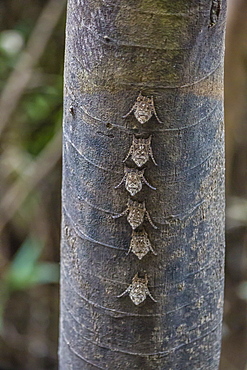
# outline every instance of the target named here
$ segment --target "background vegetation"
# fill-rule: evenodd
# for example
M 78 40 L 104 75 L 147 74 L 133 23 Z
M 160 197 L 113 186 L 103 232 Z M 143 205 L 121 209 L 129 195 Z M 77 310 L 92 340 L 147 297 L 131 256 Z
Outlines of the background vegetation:
M 58 300 L 60 217 L 61 157 L 62 86 L 65 17 L 65 0 L 6 0 L 0 2 L 0 178 L 0 369 L 21 369 L 40 370 L 57 369 Z M 247 370 L 247 183 L 246 179 L 247 159 L 247 5 L 246 0 L 230 0 L 229 7 L 226 64 L 227 190 L 227 239 L 225 317 L 223 332 L 223 346 L 221 370 Z

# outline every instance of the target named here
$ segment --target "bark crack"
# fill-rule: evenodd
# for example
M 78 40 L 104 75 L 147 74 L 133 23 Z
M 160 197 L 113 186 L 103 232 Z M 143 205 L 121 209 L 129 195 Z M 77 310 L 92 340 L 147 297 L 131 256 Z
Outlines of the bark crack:
M 163 85 L 159 85 L 156 83 L 155 82 L 151 84 L 147 83 L 145 83 L 145 88 L 157 89 L 161 90 L 178 89 L 186 88 L 194 86 L 202 82 L 208 78 L 212 75 L 219 69 L 222 67 L 222 62 L 220 62 L 214 69 L 207 74 L 201 78 L 197 80 L 181 85 L 169 85 L 165 86 Z M 136 82 L 127 82 L 119 81 L 119 84 L 126 86 L 137 86 L 139 89 L 144 87 L 143 84 L 143 82 L 138 83 Z
M 109 350 L 109 351 L 118 352 L 125 354 L 136 356 L 145 357 L 159 356 L 161 357 L 169 355 L 171 353 L 175 352 L 179 349 L 183 348 L 190 345 L 191 344 L 196 342 L 201 339 L 206 337 L 212 333 L 217 330 L 217 328 L 222 324 L 219 321 L 216 325 L 205 333 L 185 343 L 180 344 L 165 351 L 150 352 L 146 352 L 146 353 L 135 351 L 137 352 L 111 347 L 105 346 L 105 345 L 98 342 L 93 341 L 88 338 L 84 336 L 80 336 L 82 338 L 98 347 Z M 84 359 L 78 352 L 75 352 L 78 356 Z M 158 344 L 162 344 L 162 342 L 156 342 L 156 346 Z M 69 310 L 68 312 L 70 314 L 71 314 Z M 73 330 L 75 330 L 76 331 L 74 327 Z M 200 329 L 200 327 L 197 328 Z
M 95 364 L 88 360 L 76 351 L 72 346 L 67 339 L 65 335 L 65 331 L 63 329 L 62 331 L 62 335 L 64 340 L 66 344 L 70 350 L 71 351 L 81 360 L 82 360 L 87 363 L 95 367 L 95 368 L 105 370 L 105 368 L 103 368 Z
M 73 220 L 65 206 L 63 206 L 63 209 L 65 213 L 70 220 L 77 235 L 82 239 L 87 240 L 96 244 L 101 245 L 105 247 L 111 248 L 114 249 L 121 251 L 125 251 L 125 249 L 116 247 L 102 242 L 98 241 L 87 235 L 79 228 Z
M 104 167 L 87 158 L 87 157 L 82 154 L 82 153 L 70 139 L 68 136 L 69 135 L 64 134 L 64 137 L 67 141 L 76 151 L 85 161 L 93 165 L 93 166 L 105 171 L 106 172 L 114 173 L 119 174 L 123 174 L 120 172 L 111 170 Z
M 219 107 L 219 103 L 217 102 L 207 115 L 205 115 L 194 123 L 186 126 L 183 126 L 175 128 L 154 129 L 147 129 L 147 131 L 153 134 L 157 133 L 168 132 L 181 131 L 189 129 L 198 125 L 202 122 L 205 121 L 216 111 L 217 107 Z M 122 125 L 118 125 L 114 123 L 110 123 L 111 128 L 117 128 L 121 131 L 126 132 L 132 135 L 135 131 L 135 129 L 129 129 L 126 127 Z M 96 121 L 100 122 L 106 126 L 110 124 L 109 123 L 108 121 L 103 121 L 100 119 L 96 117 L 91 115 L 86 111 L 84 107 L 80 107 L 83 113 Z M 84 121 L 86 124 L 90 124 L 88 122 Z M 93 125 L 97 128 L 99 126 Z

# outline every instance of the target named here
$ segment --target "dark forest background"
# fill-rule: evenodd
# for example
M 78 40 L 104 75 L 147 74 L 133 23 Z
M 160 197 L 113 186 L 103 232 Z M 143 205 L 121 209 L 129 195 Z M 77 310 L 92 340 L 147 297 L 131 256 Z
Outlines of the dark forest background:
M 57 368 L 57 352 L 59 305 L 59 286 L 60 195 L 61 179 L 61 142 L 63 66 L 66 0 L 1 0 L 0 5 L 0 206 L 0 370 L 44 370 Z M 221 370 L 247 370 L 247 105 L 247 0 L 229 0 L 227 31 L 225 90 L 227 183 L 227 210 L 226 237 L 227 241 L 226 268 L 225 312 L 223 331 L 223 344 Z

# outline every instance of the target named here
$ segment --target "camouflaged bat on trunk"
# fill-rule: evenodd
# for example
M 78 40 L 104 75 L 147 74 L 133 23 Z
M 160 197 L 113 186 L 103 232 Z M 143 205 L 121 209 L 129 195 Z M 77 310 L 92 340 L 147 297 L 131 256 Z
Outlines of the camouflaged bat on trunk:
M 156 118 L 159 123 L 163 123 L 162 122 L 159 118 L 156 112 L 154 104 L 153 96 L 149 97 L 143 96 L 141 92 L 140 92 L 136 100 L 136 101 L 130 111 L 125 115 L 122 117 L 124 118 L 128 117 L 134 111 L 134 115 L 137 120 L 142 124 L 143 124 L 150 120 L 150 119 L 153 115 L 154 114 Z
M 144 174 L 145 169 L 141 170 L 130 168 L 126 166 L 124 168 L 124 176 L 120 183 L 116 186 L 115 185 L 115 189 L 119 188 L 125 181 L 125 187 L 128 192 L 129 192 L 132 197 L 142 190 L 142 185 L 143 183 L 147 185 L 150 189 L 156 190 L 156 188 L 150 185 L 148 181 L 145 179 Z
M 127 215 L 127 220 L 134 231 L 134 229 L 135 229 L 143 223 L 145 216 L 146 216 L 151 225 L 156 229 L 157 229 L 157 227 L 153 222 L 150 216 L 148 211 L 146 209 L 145 202 L 140 202 L 132 200 L 129 198 L 127 202 L 127 207 L 122 213 L 112 216 L 112 218 L 118 218 L 122 216 Z
M 157 167 L 157 164 L 154 158 L 151 146 L 151 140 L 152 136 L 149 136 L 147 139 L 143 138 L 137 138 L 133 136 L 132 144 L 128 153 L 126 157 L 123 161 L 124 163 L 131 155 L 131 157 L 134 162 L 138 167 L 142 167 L 149 159 L 150 156 L 153 162 Z
M 152 302 L 157 302 L 152 296 L 148 288 L 148 279 L 146 274 L 144 278 L 139 278 L 138 273 L 133 277 L 131 285 L 121 294 L 117 297 L 119 298 L 125 295 L 125 294 L 129 294 L 129 296 L 132 301 L 135 305 L 138 305 L 142 303 L 146 299 L 147 295 L 154 301 Z
M 144 230 L 133 230 L 131 238 L 130 245 L 128 252 L 128 254 L 131 252 L 137 256 L 140 261 L 150 250 L 154 255 L 158 255 L 157 254 L 152 247 L 150 240 L 149 240 L 147 232 L 143 229 Z

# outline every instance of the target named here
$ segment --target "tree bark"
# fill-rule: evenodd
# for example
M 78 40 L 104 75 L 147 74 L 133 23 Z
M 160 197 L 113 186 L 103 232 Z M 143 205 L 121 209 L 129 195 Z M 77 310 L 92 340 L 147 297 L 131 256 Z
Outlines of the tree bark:
M 119 1 L 97 0 L 69 0 L 68 6 L 65 66 L 63 197 L 61 275 L 60 369 L 138 369 L 142 370 L 191 369 L 216 370 L 219 366 L 223 296 L 224 236 L 224 145 L 223 122 L 223 63 L 226 2 L 206 0 L 123 0 Z M 142 190 L 131 199 L 145 202 L 147 210 L 158 229 L 154 229 L 146 220 L 144 225 L 157 256 L 150 252 L 140 260 L 132 253 L 127 254 L 131 237 L 131 228 L 125 216 L 115 219 L 111 218 L 126 209 L 129 196 L 124 186 L 114 189 L 124 176 L 123 162 L 132 144 L 133 134 L 141 138 L 152 136 L 151 146 L 157 166 L 150 159 L 145 165 L 145 179 L 158 190 L 151 189 L 144 184 Z M 140 91 L 144 96 L 153 97 L 160 124 L 154 115 L 147 123 L 140 124 L 132 113 L 128 117 L 122 118 L 133 106 Z M 118 298 L 129 286 L 137 273 L 148 278 L 148 288 L 156 303 L 148 295 L 143 303 L 136 306 L 127 294 Z M 135 163 L 129 158 L 129 166 L 136 168 Z

